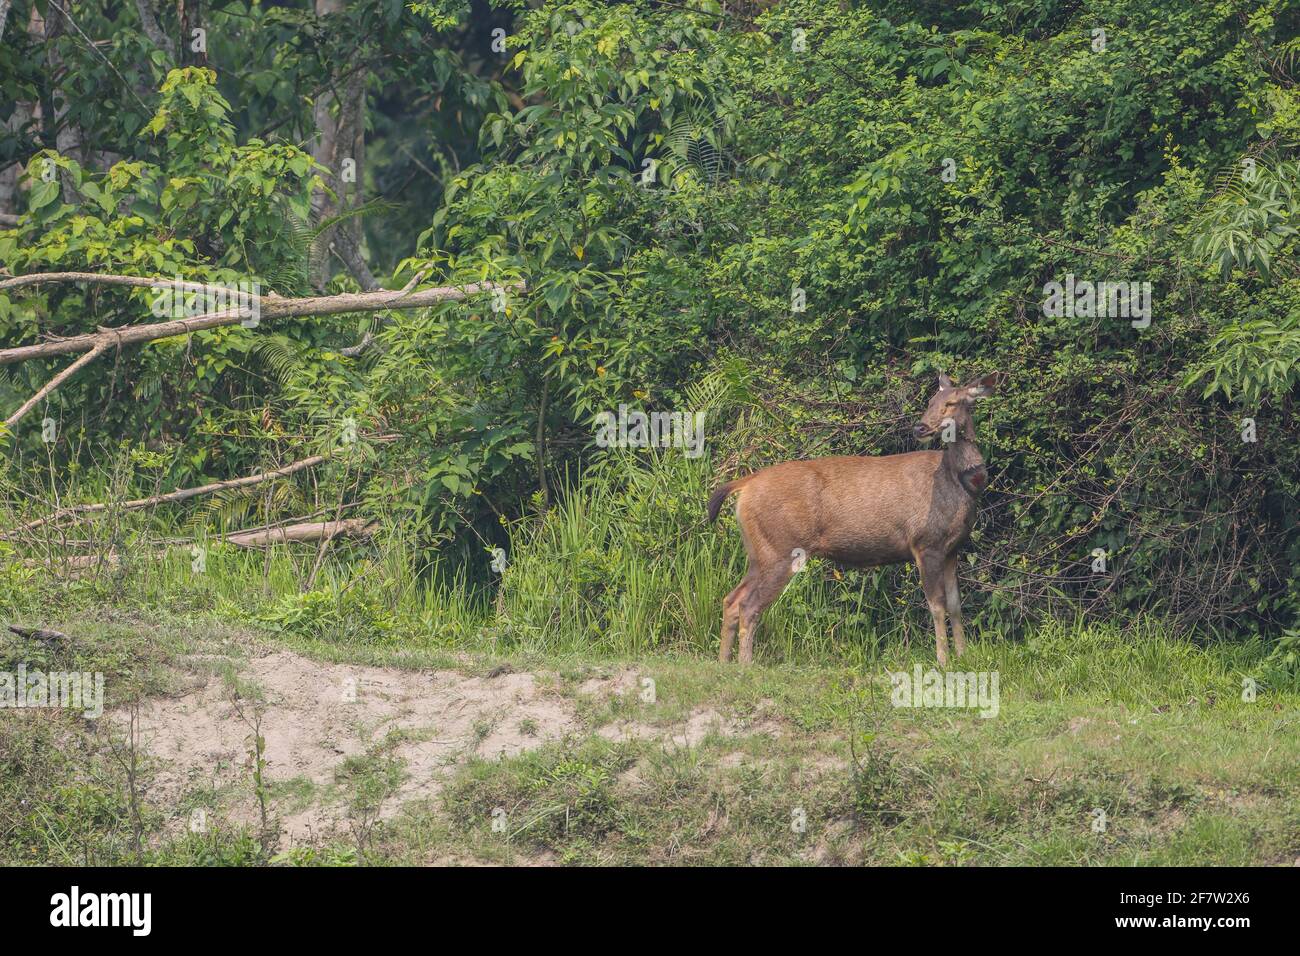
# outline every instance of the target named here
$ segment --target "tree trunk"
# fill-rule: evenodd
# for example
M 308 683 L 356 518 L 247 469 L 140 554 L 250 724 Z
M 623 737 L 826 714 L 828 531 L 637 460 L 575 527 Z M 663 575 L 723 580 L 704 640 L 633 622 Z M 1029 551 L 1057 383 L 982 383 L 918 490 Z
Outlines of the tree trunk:
M 71 159 L 84 166 L 86 161 L 83 149 L 83 133 L 79 126 L 68 117 L 70 97 L 61 87 L 68 78 L 67 69 L 63 61 L 58 42 L 62 36 L 73 32 L 73 28 L 61 9 L 51 4 L 44 22 L 44 39 L 48 52 L 51 93 L 54 110 L 53 122 L 55 133 L 55 147 L 61 156 Z M 75 205 L 79 200 L 72 182 L 68 177 L 61 175 L 63 201 Z
M 164 32 L 159 23 L 157 12 L 153 0 L 136 0 L 136 8 L 141 23 L 141 27 L 146 36 L 156 47 L 165 52 L 172 63 L 178 62 L 178 55 L 176 42 Z
M 327 170 L 321 177 L 336 196 L 320 190 L 312 198 L 313 219 L 318 223 L 361 205 L 364 168 L 367 69 L 355 69 L 348 61 L 334 64 L 330 87 L 316 101 L 313 114 L 317 133 L 312 149 L 313 159 Z M 340 260 L 366 292 L 380 288 L 362 253 L 363 239 L 360 217 L 352 217 L 326 230 L 317 241 L 323 252 L 313 269 L 312 284 L 322 290 L 334 270 L 335 259 Z M 342 13 L 345 8 L 344 0 L 316 0 L 315 13 L 321 18 Z
M 194 31 L 205 27 L 202 19 L 203 13 L 201 0 L 178 0 L 178 11 L 181 33 L 180 60 L 181 66 L 207 66 L 206 38 L 202 51 L 193 49 L 195 42 Z
M 0 216 L 16 216 L 20 210 L 20 198 L 19 181 L 23 168 L 21 161 L 15 160 L 0 171 Z M 17 102 L 6 126 L 9 134 L 21 139 L 23 127 L 33 118 L 31 103 Z

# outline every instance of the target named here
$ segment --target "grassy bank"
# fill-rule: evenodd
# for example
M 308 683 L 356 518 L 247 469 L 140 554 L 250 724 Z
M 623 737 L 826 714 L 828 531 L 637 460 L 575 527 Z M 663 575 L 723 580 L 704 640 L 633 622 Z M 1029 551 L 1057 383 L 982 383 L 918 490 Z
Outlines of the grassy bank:
M 0 856 L 7 863 L 417 863 L 421 862 L 939 864 L 1290 864 L 1300 853 L 1300 694 L 1263 684 L 1254 700 L 1243 699 L 1242 683 L 1265 667 L 1262 646 L 1215 642 L 1199 645 L 1150 631 L 1048 625 L 1024 641 L 982 640 L 962 666 L 999 675 L 998 713 L 990 719 L 960 708 L 894 708 L 885 672 L 931 663 L 927 648 L 888 644 L 872 667 L 767 664 L 743 670 L 684 653 L 633 655 L 451 650 L 434 642 L 341 642 L 227 625 L 209 616 L 79 612 L 45 622 L 71 636 L 71 644 L 48 649 L 14 637 L 3 646 L 5 665 L 105 671 L 111 716 L 94 723 L 60 711 L 8 711 L 0 719 L 0 748 L 7 754 L 0 789 Z M 508 755 L 487 755 L 479 745 L 503 727 L 527 737 L 531 720 L 505 701 L 473 726 L 435 777 L 402 759 L 402 743 L 449 734 L 440 718 L 417 730 L 370 727 L 363 745 L 314 785 L 269 760 L 259 783 L 253 732 L 222 787 L 195 763 L 183 789 L 155 789 L 171 758 L 168 741 L 130 740 L 131 701 L 158 708 L 192 706 L 196 673 L 268 720 L 285 701 L 248 677 L 250 660 L 289 650 L 304 660 L 384 667 L 383 673 L 461 672 L 480 687 L 513 673 L 544 706 L 564 712 L 563 729 Z M 287 839 L 276 822 L 326 797 L 340 806 L 340 826 L 320 839 Z M 225 810 L 241 799 L 267 806 L 267 822 Z M 208 815 L 203 833 L 186 832 L 197 807 Z
M 116 541 L 114 562 L 77 571 L 42 557 L 67 553 L 52 539 L 11 546 L 0 569 L 0 620 L 68 634 L 50 643 L 10 635 L 0 642 L 0 667 L 105 673 L 108 714 L 97 722 L 52 710 L 0 711 L 0 862 L 383 864 L 432 862 L 873 864 L 1289 864 L 1300 856 L 1300 694 L 1286 641 L 1173 631 L 1154 618 L 1104 622 L 1072 612 L 1006 629 L 974 599 L 973 646 L 961 668 L 998 679 L 995 716 L 960 707 L 894 707 L 888 674 L 933 664 L 931 629 L 911 567 L 847 574 L 811 561 L 764 618 L 753 669 L 715 663 L 719 602 L 743 572 L 743 555 L 730 519 L 708 528 L 698 507 L 711 482 L 709 467 L 677 456 L 644 466 L 615 459 L 544 515 L 510 525 L 503 572 L 463 566 L 454 574 L 427 563 L 401 528 L 321 553 L 311 544 L 246 552 L 148 514 L 97 515 L 75 534 L 86 541 Z M 362 688 L 359 710 L 340 705 L 340 685 Z

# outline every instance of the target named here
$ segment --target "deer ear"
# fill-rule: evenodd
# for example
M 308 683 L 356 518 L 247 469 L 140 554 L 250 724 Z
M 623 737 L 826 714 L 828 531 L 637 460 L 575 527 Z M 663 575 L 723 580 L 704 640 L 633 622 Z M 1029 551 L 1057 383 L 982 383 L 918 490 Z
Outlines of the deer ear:
M 965 387 L 970 398 L 983 398 L 993 394 L 1002 383 L 1004 376 L 1002 372 L 995 372 L 984 376 Z
M 941 389 L 949 389 L 953 388 L 953 381 L 944 373 L 940 371 L 938 378 L 938 387 Z

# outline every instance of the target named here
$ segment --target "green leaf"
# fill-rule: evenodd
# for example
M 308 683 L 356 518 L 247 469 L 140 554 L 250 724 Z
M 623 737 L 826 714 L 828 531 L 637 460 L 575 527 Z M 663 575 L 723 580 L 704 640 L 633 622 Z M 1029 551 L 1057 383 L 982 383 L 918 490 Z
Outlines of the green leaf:
M 57 179 L 50 181 L 41 180 L 29 191 L 29 208 L 33 211 L 40 209 L 56 199 L 60 192 L 60 185 Z

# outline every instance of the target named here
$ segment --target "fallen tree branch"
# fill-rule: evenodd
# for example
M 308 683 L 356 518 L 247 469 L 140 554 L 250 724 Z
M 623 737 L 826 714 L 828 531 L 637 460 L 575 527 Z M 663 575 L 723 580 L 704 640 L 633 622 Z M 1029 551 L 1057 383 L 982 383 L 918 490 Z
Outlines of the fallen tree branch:
M 65 569 L 71 572 L 78 572 L 97 568 L 102 565 L 113 567 L 120 566 L 121 562 L 120 556 L 114 550 L 101 554 L 64 556 L 47 560 L 35 559 L 26 559 L 21 562 L 24 567 L 34 568 Z
M 304 522 L 273 529 L 223 535 L 220 540 L 245 548 L 262 547 L 276 543 L 329 541 L 339 536 L 354 537 L 370 537 L 378 527 L 378 522 L 363 517 L 330 521 Z
M 72 282 L 86 282 L 96 284 L 146 288 L 171 289 L 179 288 L 188 292 L 200 292 L 206 290 L 206 285 L 201 282 L 183 281 L 178 284 L 174 279 L 155 278 L 84 272 L 52 272 L 50 273 L 35 273 L 19 276 L 11 276 L 0 280 L 0 292 L 38 284 Z
M 246 487 L 288 476 L 328 460 L 330 455 L 315 455 L 272 471 L 264 472 L 253 475 L 118 503 L 90 503 L 65 507 L 48 516 L 20 526 L 18 532 L 31 530 L 72 515 L 104 512 L 112 508 L 120 510 L 133 510 L 159 504 L 175 502 L 231 488 Z
M 316 316 L 425 307 L 489 291 L 525 288 L 523 281 L 508 284 L 482 283 L 417 290 L 413 289 L 425 273 L 419 273 L 402 289 L 285 299 L 275 294 L 239 296 L 241 301 L 256 302 L 256 310 L 251 305 L 163 322 L 113 328 L 100 328 L 97 332 L 56 339 L 42 343 L 0 350 L 0 366 L 60 354 L 88 353 L 58 375 L 19 408 L 4 424 L 11 427 L 72 375 L 112 347 L 156 340 L 239 323 L 253 316 L 270 318 Z M 81 282 L 172 291 L 207 293 L 220 285 L 130 276 L 75 272 L 34 274 L 0 279 L 0 292 L 50 282 Z M 369 333 L 360 343 L 342 352 L 355 357 L 370 343 Z
M 322 516 L 339 510 L 332 506 L 328 506 L 307 514 L 278 520 L 255 526 L 221 534 L 208 534 L 209 538 L 217 537 L 223 539 L 229 535 L 240 534 L 246 534 L 277 529 L 288 526 L 317 520 Z M 162 543 L 169 546 L 176 545 L 190 545 L 194 542 L 192 537 L 163 539 Z M 343 509 L 350 509 L 359 506 L 362 502 L 355 500 L 344 504 Z M 65 540 L 65 546 L 74 544 Z
M 18 636 L 39 641 L 46 644 L 51 645 L 66 643 L 69 639 L 67 635 L 57 630 L 33 628 L 26 628 L 15 625 L 8 625 L 8 630 Z
M 378 528 L 380 523 L 372 519 L 354 518 L 331 521 L 293 523 L 271 529 L 263 529 L 208 536 L 206 540 L 224 542 L 244 549 L 263 548 L 274 544 L 291 542 L 300 543 L 329 542 L 338 537 L 357 538 L 369 538 Z M 46 560 L 28 558 L 21 563 L 26 567 L 63 568 L 72 571 L 83 571 L 105 565 L 118 568 L 122 562 L 121 556 L 115 549 L 104 553 L 87 555 L 68 555 Z M 163 557 L 176 550 L 195 547 L 195 541 L 181 543 L 174 542 L 159 550 L 146 553 L 146 557 Z
M 286 298 L 271 294 L 251 297 L 257 301 L 259 318 L 320 316 L 391 309 L 421 308 L 489 291 L 525 288 L 523 281 L 508 284 L 482 283 L 408 291 L 389 290 L 296 298 Z M 42 343 L 0 350 L 0 365 L 55 355 L 92 351 L 99 346 L 120 346 L 156 340 L 239 323 L 253 315 L 252 308 L 237 308 L 156 323 L 110 328 Z M 113 276 L 84 273 L 45 273 L 0 280 L 0 291 L 50 281 L 82 281 L 138 287 L 165 289 L 176 288 L 171 281 L 125 276 Z M 181 283 L 185 292 L 209 289 L 199 283 Z
M 4 423 L 5 427 L 11 428 L 29 412 L 33 407 L 81 368 L 91 363 L 109 347 L 105 343 L 97 346 L 78 359 L 53 378 L 30 398 L 14 413 Z

